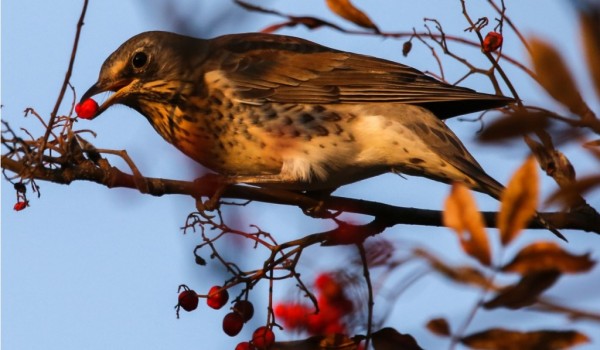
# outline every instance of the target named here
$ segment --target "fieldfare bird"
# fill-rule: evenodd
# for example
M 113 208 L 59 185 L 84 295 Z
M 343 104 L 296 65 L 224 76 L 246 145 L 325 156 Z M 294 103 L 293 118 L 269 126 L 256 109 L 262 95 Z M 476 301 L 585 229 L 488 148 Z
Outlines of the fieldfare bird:
M 447 183 L 458 181 L 498 199 L 504 187 L 487 174 L 442 120 L 454 116 L 504 106 L 511 102 L 510 98 L 482 93 L 441 82 L 405 65 L 369 56 L 336 50 L 299 38 L 278 35 L 253 33 L 227 35 L 208 40 L 155 31 L 136 35 L 123 44 L 104 62 L 97 82 L 82 96 L 82 101 L 102 92 L 114 92 L 99 108 L 97 116 L 115 103 L 126 105 L 142 114 L 162 137 L 197 162 L 235 182 L 297 190 L 332 190 L 343 185 L 388 172 L 422 176 Z

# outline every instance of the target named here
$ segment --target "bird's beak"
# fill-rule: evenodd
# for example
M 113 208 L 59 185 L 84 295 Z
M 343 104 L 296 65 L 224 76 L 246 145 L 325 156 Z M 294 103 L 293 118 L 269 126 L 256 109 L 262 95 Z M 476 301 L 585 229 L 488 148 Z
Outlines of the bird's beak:
M 105 102 L 100 105 L 97 112 L 94 117 L 94 118 L 98 116 L 107 109 L 114 104 L 118 103 L 122 97 L 126 95 L 127 91 L 130 90 L 126 87 L 130 86 L 133 81 L 132 79 L 125 79 L 127 80 L 111 81 L 104 81 L 100 80 L 88 89 L 82 96 L 80 100 L 80 103 L 100 93 L 111 91 L 114 92 Z

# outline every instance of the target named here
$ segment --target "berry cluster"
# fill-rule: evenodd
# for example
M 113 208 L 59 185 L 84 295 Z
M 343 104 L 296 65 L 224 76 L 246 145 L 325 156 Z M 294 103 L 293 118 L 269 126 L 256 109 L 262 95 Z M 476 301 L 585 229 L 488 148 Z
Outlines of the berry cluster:
M 317 290 L 317 300 L 319 308 L 319 313 L 315 314 L 312 306 L 298 303 L 283 303 L 275 306 L 275 313 L 278 318 L 282 320 L 286 328 L 299 331 L 304 331 L 311 335 L 343 334 L 347 334 L 348 330 L 343 319 L 354 311 L 354 305 L 344 292 L 344 285 L 330 274 L 320 274 L 315 281 L 315 286 Z
M 177 308 L 177 314 L 180 308 L 189 312 L 194 310 L 198 307 L 200 297 L 206 297 L 206 301 L 208 306 L 214 309 L 220 309 L 229 301 L 229 295 L 227 290 L 220 286 L 212 286 L 206 296 L 200 296 L 193 290 L 184 285 L 179 288 L 184 290 L 179 293 Z M 224 316 L 222 326 L 225 333 L 232 337 L 238 335 L 242 329 L 244 324 L 250 320 L 254 314 L 254 307 L 252 303 L 246 300 L 237 300 L 234 304 L 229 313 Z M 256 329 L 253 334 L 251 342 L 241 342 L 236 346 L 235 350 L 246 350 L 267 349 L 274 343 L 275 337 L 273 331 L 268 327 L 263 326 Z

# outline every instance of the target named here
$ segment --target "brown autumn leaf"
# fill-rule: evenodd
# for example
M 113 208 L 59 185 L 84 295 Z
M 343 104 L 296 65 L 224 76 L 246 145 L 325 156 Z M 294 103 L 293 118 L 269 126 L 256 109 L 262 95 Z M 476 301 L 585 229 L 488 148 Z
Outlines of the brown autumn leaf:
M 537 205 L 537 201 L 539 188 L 537 170 L 537 163 L 533 157 L 529 157 L 520 168 L 516 171 L 501 195 L 501 207 L 498 216 L 498 227 L 503 245 L 509 244 L 520 232 L 528 223 L 535 214 Z
M 551 242 L 535 242 L 525 247 L 515 256 L 511 262 L 502 267 L 502 272 L 515 272 L 524 275 L 536 272 L 548 270 L 555 270 L 564 273 L 580 273 L 589 271 L 595 265 L 595 261 L 591 260 L 589 254 L 578 255 L 572 254 L 562 249 L 557 243 Z
M 497 142 L 519 137 L 542 129 L 546 129 L 549 125 L 549 119 L 547 113 L 537 112 L 518 111 L 504 116 L 495 120 L 487 126 L 479 135 L 479 140 L 486 142 Z
M 450 326 L 448 322 L 445 318 L 436 318 L 428 321 L 426 326 L 428 330 L 437 335 L 447 337 L 451 335 L 451 331 Z
M 471 266 L 452 266 L 444 263 L 444 262 L 433 255 L 421 249 L 415 249 L 414 252 L 415 256 L 418 256 L 427 260 L 432 268 L 443 276 L 455 282 L 489 289 L 494 289 L 493 285 L 487 277 L 479 270 Z
M 374 31 L 379 32 L 378 28 L 370 19 L 366 14 L 357 8 L 348 0 L 326 0 L 327 5 L 331 11 L 343 18 L 354 23 L 359 26 L 370 29 L 373 29 Z
M 597 94 L 600 99 L 600 65 L 597 63 L 600 62 L 600 6 L 593 7 L 590 3 L 589 7 L 584 10 L 580 11 L 581 33 L 583 40 L 583 44 L 589 70 Z
M 598 140 L 594 140 L 586 142 L 582 145 L 585 147 L 591 149 L 595 147 L 600 147 L 600 139 L 596 139 Z
M 372 338 L 373 348 L 376 350 L 423 350 L 418 344 L 414 338 L 409 334 L 403 334 L 392 328 L 386 327 L 372 334 Z
M 587 343 L 591 340 L 585 334 L 572 330 L 559 331 L 549 330 L 544 330 L 524 332 L 499 328 L 494 328 L 466 336 L 461 339 L 462 343 L 474 349 L 487 350 L 520 350 L 524 349 L 533 350 L 556 350 L 569 348 L 581 344 Z
M 566 65 L 562 57 L 554 47 L 540 39 L 534 37 L 530 41 L 531 53 L 530 53 L 533 66 L 536 73 L 538 82 L 554 99 L 564 105 L 572 112 L 580 116 L 584 116 L 589 111 L 589 107 L 587 106 L 577 88 L 573 78 Z
M 491 262 L 491 253 L 485 228 L 483 216 L 478 209 L 473 196 L 470 191 L 466 186 L 455 182 L 452 186 L 451 193 L 446 200 L 445 207 L 443 214 L 443 221 L 444 225 L 454 230 L 457 234 L 463 249 L 466 253 L 480 261 L 484 265 L 489 266 Z
M 502 307 L 510 309 L 519 309 L 534 304 L 542 293 L 553 285 L 561 275 L 560 271 L 552 270 L 534 272 L 524 275 L 518 283 L 504 288 L 493 298 L 483 304 L 485 309 L 493 309 Z

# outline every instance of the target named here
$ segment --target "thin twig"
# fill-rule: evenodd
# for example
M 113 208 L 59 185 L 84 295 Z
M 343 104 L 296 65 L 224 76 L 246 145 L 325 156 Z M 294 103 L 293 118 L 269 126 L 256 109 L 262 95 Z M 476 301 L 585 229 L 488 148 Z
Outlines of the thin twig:
M 362 243 L 355 244 L 359 251 L 362 263 L 363 269 L 363 273 L 367 286 L 368 296 L 368 300 L 367 309 L 368 307 L 367 325 L 365 349 L 368 349 L 371 338 L 372 327 L 373 319 L 373 311 L 374 303 L 373 292 L 367 258 L 365 249 Z
M 88 5 L 89 0 L 84 0 L 83 6 L 79 20 L 77 24 L 75 36 L 67 71 L 56 102 L 54 107 L 50 115 L 50 119 L 40 146 L 40 164 L 41 162 L 41 158 L 44 152 L 45 147 L 52 129 L 53 129 L 56 118 L 67 88 L 69 86 L 78 46 L 82 28 L 84 24 L 84 20 Z

